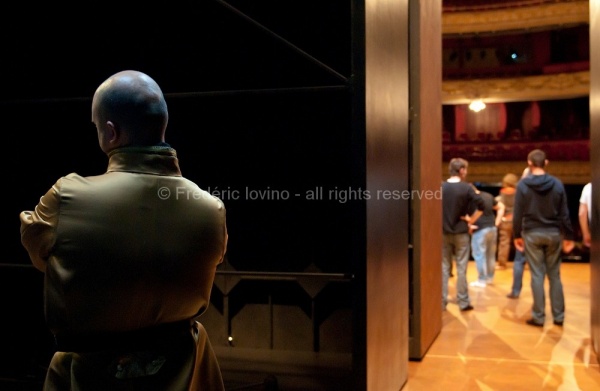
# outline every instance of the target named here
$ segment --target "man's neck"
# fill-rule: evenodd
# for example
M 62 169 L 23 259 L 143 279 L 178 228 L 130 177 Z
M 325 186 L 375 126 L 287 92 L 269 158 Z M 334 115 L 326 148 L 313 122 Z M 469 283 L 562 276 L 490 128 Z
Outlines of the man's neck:
M 458 182 L 459 182 L 463 179 L 460 176 L 456 175 L 455 176 L 451 176 L 451 177 L 447 179 L 447 182 L 455 183 Z
M 543 175 L 545 174 L 545 170 L 543 168 L 539 167 L 531 167 L 530 170 L 530 174 L 535 175 Z

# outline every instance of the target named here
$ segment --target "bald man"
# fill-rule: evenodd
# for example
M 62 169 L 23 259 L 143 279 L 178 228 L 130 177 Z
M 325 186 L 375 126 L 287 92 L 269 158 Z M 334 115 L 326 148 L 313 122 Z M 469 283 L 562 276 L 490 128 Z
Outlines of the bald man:
M 46 375 L 44 390 L 224 390 L 223 382 L 219 366 L 205 329 L 196 319 L 208 306 L 217 265 L 223 261 L 228 239 L 224 205 L 221 201 L 182 176 L 176 152 L 165 140 L 168 117 L 167 103 L 159 86 L 150 76 L 137 71 L 127 70 L 112 75 L 98 87 L 93 97 L 91 117 L 97 131 L 99 146 L 108 155 L 108 167 L 105 173 L 95 176 L 83 177 L 74 173 L 61 177 L 41 198 L 34 210 L 20 212 L 21 240 L 34 266 L 45 274 L 44 298 L 46 322 L 55 337 L 57 346 Z

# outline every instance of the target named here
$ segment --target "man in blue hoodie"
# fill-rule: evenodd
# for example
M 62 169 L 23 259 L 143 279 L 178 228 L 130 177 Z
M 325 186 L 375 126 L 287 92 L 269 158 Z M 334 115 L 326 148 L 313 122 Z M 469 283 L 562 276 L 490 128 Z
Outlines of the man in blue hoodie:
M 561 251 L 570 252 L 574 246 L 574 234 L 569 215 L 566 192 L 561 181 L 555 177 L 546 173 L 545 168 L 548 163 L 545 152 L 539 149 L 535 149 L 528 154 L 527 162 L 530 171 L 530 175 L 520 180 L 517 186 L 513 215 L 514 243 L 517 250 L 524 251 L 531 275 L 531 288 L 533 296 L 532 317 L 526 321 L 529 325 L 543 327 L 545 320 L 545 297 L 544 284 L 546 275 L 549 281 L 549 294 L 553 319 L 553 323 L 558 326 L 563 326 L 565 313 L 564 294 L 560 277 Z

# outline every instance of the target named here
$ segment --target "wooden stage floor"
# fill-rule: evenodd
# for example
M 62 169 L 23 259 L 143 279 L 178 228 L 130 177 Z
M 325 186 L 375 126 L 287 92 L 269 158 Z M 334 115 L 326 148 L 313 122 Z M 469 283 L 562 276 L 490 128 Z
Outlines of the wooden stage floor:
M 526 391 L 538 390 L 585 391 L 600 390 L 600 370 L 597 357 L 592 348 L 590 338 L 590 263 L 563 262 L 561 272 L 565 295 L 566 316 L 563 327 L 555 326 L 552 321 L 546 281 L 546 322 L 543 328 L 528 325 L 524 322 L 529 319 L 532 302 L 529 270 L 525 270 L 521 295 L 517 300 L 507 298 L 512 282 L 512 262 L 506 270 L 496 270 L 494 285 L 483 288 L 468 287 L 474 310 L 461 313 L 455 301 L 451 301 L 443 315 L 443 329 L 422 360 L 409 362 L 409 378 L 402 391 L 429 391 L 433 390 Z M 475 263 L 470 260 L 468 270 L 468 282 L 476 280 Z M 455 298 L 455 278 L 451 278 L 449 289 L 450 296 Z

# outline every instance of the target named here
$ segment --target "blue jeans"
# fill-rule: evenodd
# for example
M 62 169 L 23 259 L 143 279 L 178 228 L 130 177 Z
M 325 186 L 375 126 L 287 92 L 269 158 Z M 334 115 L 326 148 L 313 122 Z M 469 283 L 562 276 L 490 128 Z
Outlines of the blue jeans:
M 470 249 L 470 235 L 467 233 L 459 234 L 443 234 L 442 275 L 442 308 L 445 309 L 447 304 L 448 290 L 448 282 L 452 264 L 453 256 L 456 260 L 456 272 L 457 280 L 456 284 L 457 300 L 460 310 L 464 309 L 470 305 L 470 301 L 468 291 L 467 276 L 466 278 Z
M 565 309 L 564 294 L 560 274 L 562 243 L 562 237 L 560 232 L 552 230 L 536 230 L 534 231 L 526 231 L 522 234 L 525 244 L 525 253 L 526 259 L 530 268 L 531 278 L 531 288 L 533 296 L 532 317 L 535 322 L 541 324 L 545 322 L 545 291 L 544 287 L 545 277 L 548 276 L 549 286 L 549 295 L 553 320 L 560 322 L 564 321 L 564 313 Z
M 524 253 L 520 251 L 515 249 L 515 257 L 513 263 L 513 282 L 511 292 L 513 296 L 519 296 L 522 289 L 523 275 L 525 262 L 526 262 Z
M 491 282 L 494 276 L 496 260 L 497 236 L 497 228 L 494 226 L 479 229 L 473 232 L 471 240 L 471 249 L 473 257 L 475 261 L 478 274 L 478 278 L 480 282 Z

